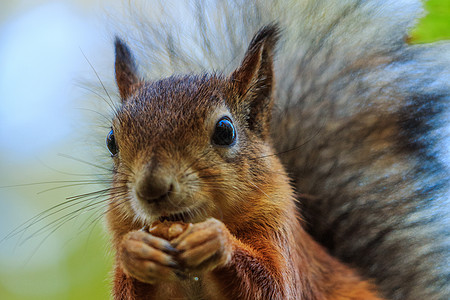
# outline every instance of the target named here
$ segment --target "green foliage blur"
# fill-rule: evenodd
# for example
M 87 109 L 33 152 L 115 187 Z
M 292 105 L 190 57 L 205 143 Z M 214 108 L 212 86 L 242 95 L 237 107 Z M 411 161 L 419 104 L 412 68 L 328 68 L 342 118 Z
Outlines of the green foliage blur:
M 63 260 L 57 266 L 52 265 L 31 271 L 27 269 L 27 263 L 19 264 L 17 270 L 6 275 L 2 274 L 0 285 L 0 299 L 5 300 L 49 300 L 110 299 L 112 256 L 108 254 L 108 240 L 105 236 L 105 231 L 102 227 L 97 225 L 93 228 L 89 238 L 82 238 L 76 243 L 71 243 L 71 248 L 64 250 L 68 253 Z M 67 239 L 73 238 L 68 235 Z M 42 251 L 40 248 L 35 251 Z
M 411 42 L 416 43 L 426 43 L 450 39 L 450 0 L 430 0 L 425 3 L 425 7 L 427 11 L 427 15 L 419 21 L 419 23 L 416 28 L 412 31 L 411 36 Z
M 113 259 L 109 247 L 108 237 L 102 223 L 98 222 L 79 238 L 74 232 L 67 233 L 68 244 L 63 245 L 65 255 L 60 259 L 58 264 L 29 270 L 26 263 L 13 269 L 0 269 L 0 299 L 7 300 L 32 300 L 43 299 L 47 300 L 78 299 L 109 299 L 110 295 Z M 426 3 L 428 15 L 421 19 L 416 27 L 411 33 L 411 43 L 426 43 L 450 38 L 450 0 L 431 0 Z M 68 195 L 61 193 L 59 197 L 63 199 Z

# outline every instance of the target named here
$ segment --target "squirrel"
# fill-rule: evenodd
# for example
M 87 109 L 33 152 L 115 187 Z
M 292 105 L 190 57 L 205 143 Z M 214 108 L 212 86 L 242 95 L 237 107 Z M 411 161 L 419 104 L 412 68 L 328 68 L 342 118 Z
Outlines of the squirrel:
M 129 189 L 129 202 L 115 206 L 123 197 L 113 198 L 108 218 L 114 237 L 117 260 L 114 294 L 117 299 L 381 299 L 376 294 L 374 286 L 363 280 L 352 270 L 333 258 L 303 230 L 295 205 L 295 197 L 287 175 L 274 152 L 269 133 L 273 96 L 273 51 L 278 35 L 278 28 L 272 24 L 261 29 L 252 40 L 241 66 L 228 77 L 216 74 L 199 76 L 175 76 L 155 82 L 140 81 L 130 49 L 118 38 L 115 43 L 116 60 L 115 67 L 117 83 L 123 103 L 113 122 L 113 128 L 108 138 L 108 144 L 115 161 L 115 189 Z M 139 228 L 160 221 L 177 221 L 190 224 L 178 237 L 169 241 Z M 187 279 L 177 279 L 177 271 L 186 274 Z
M 113 293 L 115 299 L 449 299 L 449 273 L 448 171 L 441 149 L 446 137 L 445 124 L 450 87 L 450 45 L 446 43 L 431 45 L 407 45 L 404 38 L 421 10 L 420 1 L 369 1 L 305 0 L 298 3 L 265 1 L 204 4 L 195 5 L 201 37 L 200 48 L 174 40 L 175 33 L 162 22 L 138 22 L 144 40 L 154 42 L 136 49 L 155 50 L 148 56 L 166 55 L 168 59 L 148 62 L 161 75 L 164 64 L 169 69 L 179 69 L 174 75 L 154 80 L 142 78 L 136 56 L 120 37 L 115 39 L 115 79 L 122 103 L 115 113 L 106 143 L 114 161 L 113 182 L 107 219 L 116 256 Z M 202 64 L 228 63 L 242 47 L 250 32 L 255 32 L 239 65 L 226 74 L 216 72 L 202 72 L 196 75 L 188 72 L 207 69 Z M 205 18 L 212 12 L 222 21 L 215 25 Z M 224 34 L 226 38 L 214 43 L 208 33 Z

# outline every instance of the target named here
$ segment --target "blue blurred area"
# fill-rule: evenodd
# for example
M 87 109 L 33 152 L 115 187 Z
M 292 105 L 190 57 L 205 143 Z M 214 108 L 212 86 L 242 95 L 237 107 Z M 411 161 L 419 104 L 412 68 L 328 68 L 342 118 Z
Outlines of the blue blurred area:
M 80 49 L 86 50 L 92 46 L 95 33 L 89 23 L 85 19 L 74 13 L 74 8 L 67 4 L 59 3 L 49 3 L 29 10 L 5 22 L 0 31 L 0 141 L 0 150 L 9 160 L 18 158 L 22 155 L 30 155 L 42 151 L 59 141 L 70 132 L 71 118 L 70 103 L 74 96 L 74 76 L 79 75 L 86 63 Z
M 18 226 L 45 210 L 64 201 L 69 196 L 84 193 L 90 190 L 79 186 L 44 192 L 57 186 L 48 184 L 19 187 L 4 187 L 12 185 L 61 180 L 87 179 L 72 175 L 92 172 L 86 165 L 70 159 L 58 157 L 59 152 L 88 160 L 94 146 L 86 144 L 84 137 L 93 133 L 87 130 L 85 109 L 94 109 L 85 98 L 90 93 L 81 81 L 95 76 L 89 63 L 102 73 L 111 72 L 112 68 L 104 64 L 112 61 L 112 49 L 104 29 L 97 17 L 103 13 L 95 8 L 98 2 L 68 1 L 0 1 L 1 12 L 0 17 L 0 299 L 108 299 L 109 287 L 108 272 L 111 267 L 111 258 L 107 255 L 108 241 L 100 222 L 101 209 L 93 211 L 94 215 L 80 214 L 59 228 L 57 222 L 48 227 L 43 227 L 65 214 L 56 215 L 32 225 L 29 229 L 9 238 L 2 240 Z

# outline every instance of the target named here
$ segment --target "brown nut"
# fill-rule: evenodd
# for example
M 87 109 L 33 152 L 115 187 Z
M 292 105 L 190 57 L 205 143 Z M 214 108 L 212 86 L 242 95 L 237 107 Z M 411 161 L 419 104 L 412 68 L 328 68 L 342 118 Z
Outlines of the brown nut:
M 164 222 L 156 221 L 150 226 L 149 231 L 152 235 L 168 240 L 171 240 L 177 237 L 183 233 L 187 228 L 189 224 L 188 223 L 178 222 L 162 221 Z

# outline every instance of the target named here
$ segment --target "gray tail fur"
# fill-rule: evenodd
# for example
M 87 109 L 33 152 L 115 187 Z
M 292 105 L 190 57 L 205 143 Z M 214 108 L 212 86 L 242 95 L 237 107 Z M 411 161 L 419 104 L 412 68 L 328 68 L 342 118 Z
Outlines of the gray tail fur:
M 277 102 L 274 120 L 274 141 L 280 156 L 292 176 L 299 195 L 301 210 L 310 233 L 334 255 L 359 269 L 362 274 L 375 280 L 386 297 L 392 299 L 450 299 L 450 232 L 448 188 L 449 181 L 448 160 L 445 151 L 448 146 L 448 110 L 450 86 L 450 44 L 412 45 L 405 44 L 405 37 L 423 11 L 419 0 L 328 0 L 279 1 L 267 0 L 202 1 L 182 1 L 146 4 L 133 4 L 127 8 L 134 27 L 127 27 L 125 35 L 136 50 L 139 63 L 150 78 L 158 78 L 176 73 L 187 73 L 217 70 L 229 72 L 239 63 L 252 36 L 262 25 L 277 21 L 283 29 L 282 40 L 276 56 Z

